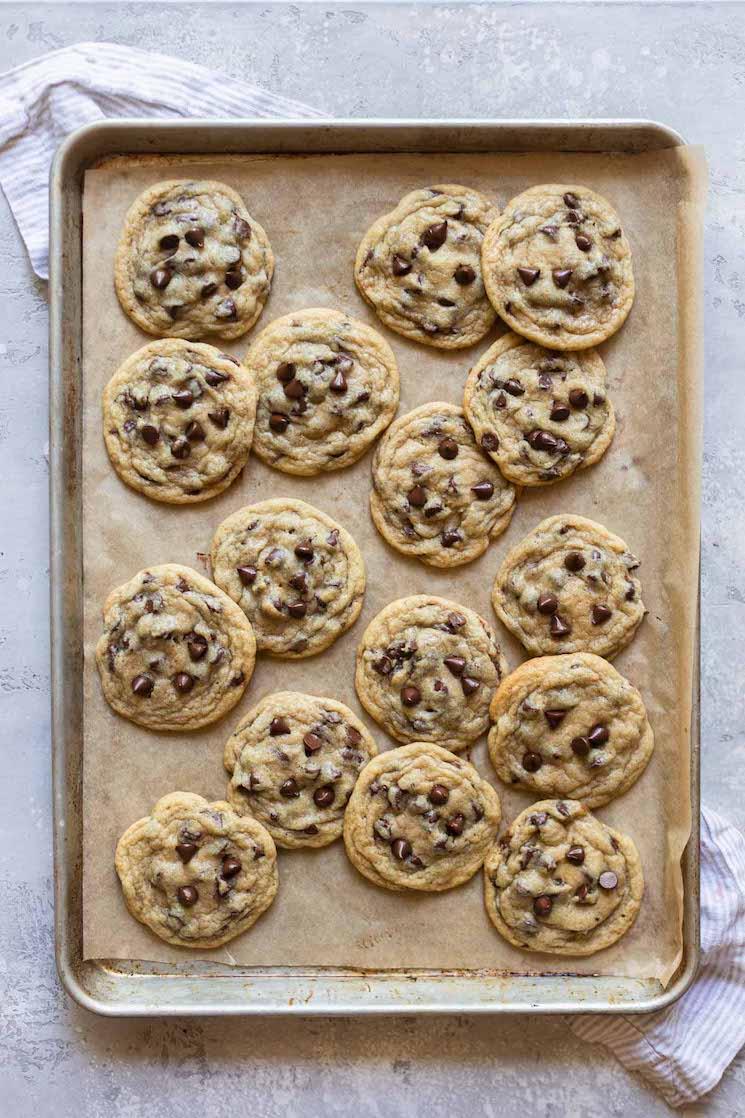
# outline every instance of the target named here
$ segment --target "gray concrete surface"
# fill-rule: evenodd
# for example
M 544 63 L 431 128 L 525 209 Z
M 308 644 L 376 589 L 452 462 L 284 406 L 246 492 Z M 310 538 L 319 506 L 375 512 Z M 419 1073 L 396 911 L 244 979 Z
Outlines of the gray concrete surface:
M 0 833 L 0 1113 L 10 1117 L 162 1116 L 244 1114 L 268 1116 L 448 1114 L 562 1116 L 599 1113 L 636 1118 L 666 1114 L 667 1108 L 641 1081 L 623 1071 L 607 1053 L 576 1040 L 562 1020 L 414 1020 L 275 1022 L 129 1022 L 95 1019 L 69 1003 L 58 987 L 52 961 L 47 602 L 47 310 L 45 285 L 34 279 L 4 200 L 0 199 L 0 594 Z M 745 7 L 738 4 L 630 4 L 360 5 L 346 4 L 0 4 L 0 71 L 75 41 L 105 39 L 181 55 L 344 116 L 634 116 L 659 118 L 706 146 L 712 170 L 706 254 L 706 443 L 704 477 L 704 661 L 703 760 L 705 801 L 740 822 L 745 794 L 745 556 L 743 546 L 745 271 Z M 745 1059 L 741 1054 L 712 1096 L 689 1113 L 732 1117 L 745 1114 Z

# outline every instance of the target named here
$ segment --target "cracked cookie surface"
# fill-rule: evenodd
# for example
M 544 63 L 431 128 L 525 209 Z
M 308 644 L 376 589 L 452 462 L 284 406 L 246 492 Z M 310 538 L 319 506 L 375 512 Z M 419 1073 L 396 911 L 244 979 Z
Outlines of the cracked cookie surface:
M 589 808 L 599 807 L 627 791 L 645 769 L 654 748 L 654 737 L 640 693 L 605 660 L 595 655 L 578 653 L 538 658 L 524 662 L 502 682 L 492 700 L 490 712 L 493 723 L 488 740 L 491 760 L 500 779 L 509 785 L 547 797 L 567 797 L 581 801 Z
M 489 702 L 508 668 L 490 624 L 473 611 L 453 601 L 432 595 L 417 595 L 393 601 L 371 621 L 358 647 L 355 685 L 359 699 L 371 716 L 392 736 L 402 742 L 434 742 L 454 751 L 464 749 L 488 729 L 489 721 Z
M 544 520 L 507 554 L 497 574 L 492 595 L 493 606 L 499 618 L 531 653 L 538 654 L 589 652 L 610 659 L 631 641 L 644 616 L 640 582 L 635 573 L 641 562 L 629 551 L 625 542 L 598 523 L 578 516 L 562 514 Z
M 505 477 L 516 484 L 534 486 L 549 484 L 597 462 L 607 450 L 615 432 L 615 414 L 607 394 L 605 366 L 594 349 L 576 353 L 549 351 L 511 332 L 499 339 L 483 356 L 470 372 L 464 394 L 464 411 L 480 446 L 497 464 Z
M 152 498 L 167 503 L 192 503 L 202 501 L 226 489 L 242 470 L 250 453 L 256 408 L 256 391 L 253 380 L 237 360 L 207 344 L 165 339 L 148 344 L 127 359 L 110 380 L 103 394 L 104 437 L 110 460 L 124 483 Z
M 543 800 L 522 812 L 488 854 L 484 865 L 485 903 L 488 915 L 499 933 L 513 945 L 526 950 L 573 956 L 588 956 L 613 944 L 630 929 L 638 913 L 644 890 L 643 874 L 636 846 L 629 837 L 599 822 L 579 801 Z
M 278 878 L 275 845 L 270 835 L 254 818 L 238 816 L 226 802 L 209 803 L 199 795 L 177 791 L 158 800 L 151 815 L 137 821 L 122 836 L 116 848 L 116 868 L 129 912 L 164 941 L 182 947 L 205 949 L 219 947 L 247 930 L 271 904 L 278 888 Z
M 428 743 L 414 743 L 381 753 L 369 763 L 361 773 L 348 805 L 344 822 L 344 838 L 347 854 L 357 870 L 375 884 L 393 890 L 445 891 L 466 881 L 478 870 L 495 837 L 501 817 L 500 801 L 494 790 L 469 762 L 438 746 Z
M 281 658 L 305 658 L 325 649 L 354 623 L 360 613 L 365 587 L 365 571 L 361 554 L 352 536 L 329 516 L 305 502 L 286 498 L 278 498 L 245 507 L 226 519 L 218 528 L 212 544 L 211 557 L 214 581 L 241 607 L 252 624 L 259 650 Z
M 126 314 L 147 333 L 195 340 L 212 335 L 228 340 L 243 335 L 259 317 L 269 293 L 275 263 L 266 233 L 248 211 L 241 196 L 221 182 L 186 180 L 159 182 L 140 195 L 127 214 L 115 258 L 114 277 L 117 295 Z
M 226 744 L 224 755 L 225 766 L 231 775 L 226 797 L 237 812 L 251 814 L 265 826 L 279 846 L 290 848 L 306 846 L 319 847 L 327 845 L 341 835 L 345 809 L 360 771 L 377 751 L 374 741 L 363 723 L 343 704 L 335 700 L 296 692 L 279 692 L 267 696 L 242 720 Z
M 329 309 L 309 309 L 278 318 L 260 334 L 243 360 L 258 384 L 258 398 L 255 451 L 268 464 L 287 473 L 307 476 L 342 468 L 358 460 L 393 418 L 399 401 L 399 377 L 395 357 L 387 342 L 373 329 L 346 315 Z
M 479 447 L 461 408 L 449 403 L 433 402 L 417 408 L 395 421 L 382 438 L 375 452 L 372 471 L 373 489 L 370 498 L 371 513 L 376 526 L 387 542 L 401 552 L 438 567 L 457 566 L 477 558 L 508 526 L 514 510 L 517 490 L 502 474 L 493 461 Z
M 190 568 L 173 563 L 146 568 L 110 594 L 103 608 L 104 629 L 95 653 L 105 698 L 118 714 L 153 730 L 181 731 L 199 728 L 220 718 L 240 699 L 253 673 L 256 646 L 252 628 L 242 611 L 214 584 Z
M 533 187 L 511 200 L 485 235 L 482 253 L 483 276 L 488 296 L 500 317 L 516 332 L 541 345 L 560 350 L 578 350 L 598 345 L 618 330 L 629 313 L 635 294 L 630 248 L 615 210 L 606 199 L 586 187 L 546 184 Z
M 499 212 L 484 195 L 460 185 L 442 185 L 414 191 L 405 196 L 395 209 L 375 222 L 360 243 L 355 264 L 355 280 L 360 291 L 386 325 L 405 337 L 437 348 L 452 349 L 470 346 L 482 338 L 493 326 L 497 318 L 485 292 L 481 269 L 481 251 L 484 234 Z

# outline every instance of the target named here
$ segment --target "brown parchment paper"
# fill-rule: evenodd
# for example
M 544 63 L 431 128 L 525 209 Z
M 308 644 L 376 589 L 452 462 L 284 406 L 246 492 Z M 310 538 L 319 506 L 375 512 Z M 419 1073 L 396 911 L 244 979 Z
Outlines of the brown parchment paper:
M 344 155 L 114 160 L 86 174 L 84 188 L 84 411 L 83 478 L 85 628 L 84 759 L 84 957 L 170 961 L 200 958 L 236 964 L 393 968 L 486 968 L 518 973 L 555 972 L 597 973 L 669 980 L 681 958 L 681 854 L 690 832 L 689 761 L 692 665 L 697 594 L 700 432 L 700 252 L 705 172 L 701 151 L 680 149 L 641 155 L 523 154 Z M 428 400 L 461 401 L 467 371 L 497 334 L 466 351 L 445 353 L 409 342 L 383 327 L 356 291 L 351 270 L 358 242 L 371 223 L 410 190 L 444 181 L 476 186 L 502 206 L 519 191 L 541 182 L 583 183 L 609 197 L 620 213 L 634 253 L 637 299 L 625 327 L 601 348 L 618 420 L 616 438 L 601 463 L 559 484 L 523 492 L 510 528 L 478 561 L 450 573 L 431 569 L 386 547 L 372 525 L 368 510 L 370 452 L 352 468 L 305 480 L 274 471 L 252 456 L 242 476 L 222 496 L 190 508 L 157 504 L 125 487 L 110 466 L 102 440 L 101 390 L 122 361 L 151 338 L 140 333 L 119 308 L 112 282 L 113 256 L 126 210 L 142 190 L 162 178 L 219 178 L 239 191 L 270 237 L 278 264 L 269 303 L 250 335 L 225 347 L 240 357 L 258 332 L 277 316 L 306 307 L 327 306 L 353 313 L 385 334 L 399 361 L 402 393 L 399 415 Z M 501 940 L 484 913 L 480 872 L 465 886 L 440 895 L 398 896 L 369 884 L 348 864 L 341 841 L 319 851 L 279 852 L 280 891 L 273 906 L 254 928 L 219 951 L 182 951 L 161 942 L 127 913 L 113 866 L 117 837 L 161 796 L 179 788 L 217 799 L 224 796 L 223 744 L 242 714 L 275 688 L 332 695 L 351 706 L 371 728 L 381 750 L 396 745 L 361 711 L 353 686 L 354 651 L 364 629 L 376 611 L 398 596 L 429 591 L 463 602 L 491 620 L 513 668 L 526 656 L 495 618 L 489 601 L 493 580 L 504 553 L 545 516 L 561 512 L 590 516 L 622 536 L 642 561 L 640 573 L 648 616 L 635 639 L 615 662 L 643 693 L 657 744 L 649 769 L 625 796 L 598 811 L 600 817 L 633 836 L 640 850 L 647 885 L 636 926 L 619 944 L 585 961 L 522 953 Z M 93 655 L 107 592 L 149 564 L 176 561 L 204 570 L 200 560 L 221 520 L 244 504 L 282 495 L 298 496 L 334 516 L 354 535 L 366 560 L 368 584 L 362 617 L 328 652 L 294 664 L 262 657 L 243 700 L 225 719 L 205 731 L 175 735 L 153 734 L 113 714 L 102 697 Z M 493 775 L 482 739 L 470 756 L 500 792 L 506 822 L 531 802 L 529 796 L 506 789 Z

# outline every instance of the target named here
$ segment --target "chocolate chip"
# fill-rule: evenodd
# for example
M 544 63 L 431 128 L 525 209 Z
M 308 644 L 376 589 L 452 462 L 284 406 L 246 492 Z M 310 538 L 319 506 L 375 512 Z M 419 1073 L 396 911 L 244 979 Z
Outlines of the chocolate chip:
M 461 613 L 454 611 L 448 613 L 447 622 L 450 627 L 455 630 L 462 628 L 466 625 L 466 618 Z
M 141 434 L 143 439 L 147 445 L 153 446 L 159 441 L 159 431 L 157 427 L 151 424 L 144 424 L 141 429 Z
M 394 857 L 401 861 L 403 861 L 411 855 L 412 851 L 412 847 L 410 843 L 403 839 L 400 838 L 393 841 L 391 848 Z
M 553 730 L 559 726 L 566 716 L 567 711 L 563 710 L 552 709 L 544 711 L 544 716 L 550 728 Z
M 290 362 L 283 362 L 277 367 L 276 374 L 277 379 L 283 384 L 288 384 L 295 378 L 296 367 L 294 363 Z
M 603 604 L 598 604 L 593 606 L 592 611 L 592 624 L 595 626 L 601 625 L 610 619 L 613 611 L 607 606 Z
M 571 626 L 565 622 L 558 613 L 554 613 L 551 617 L 550 622 L 550 633 L 553 638 L 560 638 L 571 634 Z
M 587 756 L 590 750 L 590 743 L 586 737 L 579 736 L 572 739 L 571 744 L 571 748 L 576 755 L 582 757 Z
M 618 884 L 618 877 L 616 873 L 612 871 L 603 871 L 599 876 L 598 883 L 603 890 L 610 891 L 616 888 Z
M 461 678 L 461 684 L 464 695 L 467 697 L 474 693 L 480 686 L 480 681 L 470 676 L 463 675 Z
M 238 859 L 232 856 L 226 856 L 223 860 L 221 868 L 221 875 L 224 879 L 228 880 L 236 876 L 242 868 L 241 863 Z
M 186 864 L 196 855 L 198 848 L 196 844 L 191 842 L 187 843 L 177 843 L 175 849 L 182 863 Z
M 584 901 L 586 899 L 588 891 L 588 886 L 585 882 L 578 887 L 575 894 L 580 901 Z
M 434 784 L 431 789 L 428 797 L 431 803 L 436 806 L 441 806 L 447 803 L 450 794 L 448 788 L 441 784 Z
M 294 549 L 294 554 L 304 562 L 310 562 L 314 557 L 314 550 L 310 538 L 307 538 L 296 545 Z
M 330 383 L 329 388 L 331 392 L 341 395 L 345 393 L 348 389 L 348 384 L 346 379 L 342 372 L 338 370 Z
M 169 234 L 162 236 L 159 242 L 159 246 L 162 251 L 172 252 L 177 249 L 180 241 L 179 235 L 174 234 Z
M 438 452 L 443 459 L 448 460 L 452 460 L 457 457 L 459 450 L 458 444 L 452 438 L 444 438 L 438 445 Z
M 555 403 L 552 408 L 550 415 L 550 419 L 553 421 L 560 422 L 565 421 L 570 415 L 570 409 L 567 405 L 559 403 Z
M 251 238 L 251 228 L 248 222 L 240 216 L 236 215 L 233 223 L 233 227 L 237 237 L 241 240 L 245 241 Z
M 309 756 L 321 749 L 324 743 L 322 738 L 313 732 L 309 732 L 303 737 L 303 741 L 305 748 L 305 752 L 307 756 Z
M 154 268 L 150 274 L 150 281 L 153 287 L 159 290 L 165 289 L 171 281 L 173 273 L 170 268 Z
M 298 572 L 289 579 L 289 585 L 300 593 L 304 593 L 307 592 L 307 576 L 302 572 Z
M 202 286 L 200 293 L 200 297 L 205 299 L 213 295 L 218 289 L 218 285 L 215 282 L 210 282 Z
M 205 637 L 197 633 L 191 633 L 186 639 L 187 649 L 191 660 L 196 662 L 202 659 L 208 651 L 208 643 Z
M 280 787 L 280 795 L 286 798 L 297 798 L 300 794 L 300 790 L 296 781 L 292 777 L 283 783 Z
M 448 228 L 448 223 L 446 219 L 444 221 L 430 225 L 421 235 L 421 242 L 433 252 L 437 251 L 443 244 L 446 239 Z
M 537 603 L 538 612 L 544 615 L 550 615 L 555 613 L 558 608 L 558 599 L 553 595 L 549 593 L 542 593 L 539 597 Z
M 540 917 L 546 917 L 552 912 L 553 902 L 550 896 L 544 895 L 536 897 L 533 903 L 533 909 L 535 914 Z
M 269 425 L 272 430 L 278 433 L 283 433 L 289 425 L 289 419 L 285 414 L 275 412 L 270 415 Z
M 171 455 L 180 461 L 190 456 L 191 450 L 188 440 L 184 438 L 176 438 L 171 446 Z
M 176 674 L 173 680 L 174 686 L 178 692 L 185 694 L 193 688 L 195 682 L 194 678 L 189 673 L 181 672 Z
M 471 492 L 480 500 L 489 500 L 493 495 L 494 491 L 494 487 L 492 483 L 488 481 L 482 481 L 471 487 Z
M 284 385 L 284 393 L 287 398 L 297 400 L 303 398 L 306 393 L 306 388 L 297 378 Z
M 557 447 L 557 438 L 547 431 L 542 429 L 535 429 L 526 435 L 526 439 L 534 449 L 549 451 L 556 451 Z
M 148 676 L 144 674 L 139 674 L 132 679 L 131 686 L 132 692 L 140 697 L 146 698 L 151 696 L 154 686 L 154 681 Z
M 636 594 L 635 589 L 633 585 L 631 585 L 626 592 L 625 597 L 626 601 L 634 601 Z
M 566 223 L 570 225 L 577 225 L 581 224 L 582 218 L 580 213 L 576 210 L 569 210 L 566 215 L 565 218 Z
M 421 692 L 416 686 L 408 685 L 401 690 L 401 699 L 404 705 L 408 707 L 412 707 L 418 704 L 421 700 Z
M 427 496 L 425 491 L 422 486 L 416 484 L 407 494 L 407 498 L 410 504 L 411 505 L 416 508 L 422 508 L 426 504 Z
M 523 768 L 528 772 L 532 773 L 536 772 L 542 767 L 543 759 L 539 753 L 528 751 L 523 755 L 522 762 Z
M 571 864 L 580 865 L 585 861 L 585 849 L 581 846 L 577 845 L 570 848 L 569 849 L 566 854 L 566 858 Z
M 172 394 L 172 397 L 177 406 L 184 410 L 190 408 L 194 400 L 193 393 L 188 389 L 182 389 Z
M 586 560 L 582 554 L 578 552 L 569 552 L 564 559 L 564 567 L 571 572 L 576 573 L 583 569 L 586 564 Z
M 525 392 L 524 388 L 518 380 L 510 379 L 504 383 L 503 387 L 509 394 L 515 397 L 522 396 Z
M 187 231 L 185 234 L 185 239 L 188 244 L 193 247 L 200 248 L 204 246 L 204 231 L 200 228 L 196 228 Z
M 270 736 L 280 736 L 290 734 L 290 727 L 287 719 L 283 716 L 275 716 L 270 723 Z
M 576 388 L 570 391 L 568 396 L 570 405 L 576 409 L 584 409 L 588 404 L 588 395 L 584 390 Z
M 554 284 L 561 289 L 566 288 L 572 275 L 572 270 L 564 268 L 554 268 L 552 274 Z
M 229 375 L 220 372 L 214 369 L 209 369 L 205 374 L 205 381 L 211 386 L 216 387 L 221 385 L 231 379 Z M 234 359 L 225 353 L 224 357 L 233 361 Z
M 382 656 L 381 658 L 374 662 L 373 667 L 380 674 L 386 676 L 393 670 L 393 664 L 390 658 L 386 656 Z
M 196 442 L 203 441 L 206 436 L 203 428 L 198 421 L 193 420 L 187 425 L 185 433 L 187 438 L 191 441 Z
M 454 546 L 461 541 L 461 534 L 454 530 L 447 530 L 441 534 L 441 542 L 444 547 L 449 548 Z
M 589 743 L 594 747 L 599 747 L 603 745 L 609 740 L 610 734 L 609 730 L 601 724 L 596 724 L 591 730 L 587 736 Z
M 301 619 L 307 614 L 307 604 L 299 599 L 289 603 L 287 607 L 289 615 L 296 619 Z
M 522 266 L 518 266 L 517 271 L 524 284 L 527 286 L 531 286 L 540 276 L 540 269 Z
M 575 238 L 575 242 L 577 246 L 581 251 L 586 252 L 592 247 L 593 241 L 586 233 L 578 233 Z
M 504 392 L 500 392 L 497 396 L 494 401 L 494 408 L 500 410 L 506 408 L 507 404 L 507 400 L 506 396 Z
M 177 897 L 181 904 L 187 907 L 191 907 L 198 901 L 199 897 L 197 889 L 194 886 L 188 885 L 186 886 L 182 886 L 177 889 Z
M 405 258 L 398 254 L 394 254 L 392 261 L 392 271 L 394 275 L 399 276 L 407 275 L 412 269 L 412 265 Z
M 221 319 L 227 319 L 236 317 L 237 313 L 237 309 L 233 299 L 227 298 L 220 302 L 214 311 L 214 317 Z
M 461 675 L 465 667 L 466 661 L 464 658 L 457 656 L 449 656 L 444 659 L 444 663 L 452 674 L 457 677 Z
M 576 209 L 580 206 L 579 200 L 575 194 L 571 192 L 566 192 L 563 196 L 564 205 L 571 209 Z
M 362 733 L 352 726 L 347 726 L 346 728 L 347 738 L 349 742 L 355 745 L 360 744 L 363 739 Z
M 317 807 L 322 808 L 327 808 L 334 802 L 335 796 L 335 791 L 332 785 L 326 785 L 319 788 L 314 792 L 313 799 Z
M 547 813 L 540 811 L 542 812 L 537 812 L 531 815 L 530 818 L 531 823 L 538 828 L 547 822 L 548 817 Z
M 222 430 L 226 429 L 230 418 L 230 409 L 226 407 L 222 407 L 208 413 L 208 416 L 211 422 L 217 427 Z
M 256 568 L 252 566 L 238 566 L 236 570 L 241 583 L 245 586 L 249 586 L 252 585 L 256 578 L 258 573 Z
M 470 265 L 459 264 L 454 273 L 454 278 L 456 283 L 461 286 L 466 286 L 472 284 L 476 278 L 476 272 Z
M 499 438 L 494 432 L 486 432 L 482 438 L 481 445 L 487 451 L 491 452 L 496 451 L 499 447 Z
M 545 225 L 547 226 L 540 227 L 539 231 L 550 237 L 551 239 L 555 239 L 558 233 L 558 226 L 554 225 Z

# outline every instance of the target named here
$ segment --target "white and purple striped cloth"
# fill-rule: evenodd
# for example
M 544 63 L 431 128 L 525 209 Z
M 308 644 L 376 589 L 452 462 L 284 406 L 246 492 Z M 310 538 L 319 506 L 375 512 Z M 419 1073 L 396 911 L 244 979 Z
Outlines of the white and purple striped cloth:
M 0 181 L 36 271 L 44 279 L 48 273 L 48 179 L 52 158 L 61 141 L 78 126 L 106 117 L 323 118 L 319 111 L 185 61 L 107 43 L 79 45 L 51 53 L 0 76 Z M 712 1089 L 745 1041 L 745 836 L 713 813 L 704 811 L 702 818 L 701 853 L 702 963 L 690 990 L 670 1008 L 652 1015 L 572 1017 L 571 1028 L 584 1039 L 606 1045 L 626 1067 L 640 1073 L 673 1107 L 693 1102 Z

